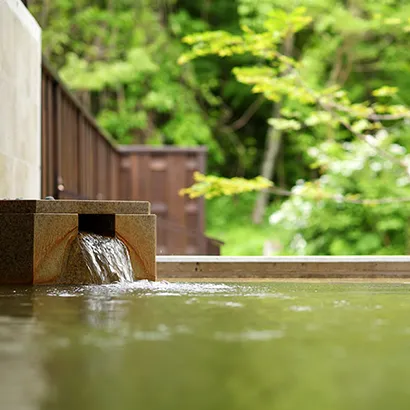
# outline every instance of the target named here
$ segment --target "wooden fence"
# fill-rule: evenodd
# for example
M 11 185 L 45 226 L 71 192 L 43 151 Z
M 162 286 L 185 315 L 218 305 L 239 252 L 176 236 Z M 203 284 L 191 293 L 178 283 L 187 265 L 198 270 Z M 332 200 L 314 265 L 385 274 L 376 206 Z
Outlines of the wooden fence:
M 42 195 L 52 195 L 61 199 L 73 198 L 96 199 L 120 199 L 119 179 L 120 161 L 120 155 L 115 146 L 101 130 L 94 120 L 76 99 L 65 87 L 47 63 L 43 62 L 42 81 Z
M 47 63 L 43 60 L 42 86 L 42 197 L 51 195 L 59 199 L 79 198 L 84 199 L 103 199 L 148 200 L 152 205 L 152 212 L 158 215 L 158 253 L 166 255 L 173 254 L 182 254 L 215 255 L 220 253 L 221 242 L 204 236 L 205 222 L 204 203 L 202 199 L 192 200 L 178 195 L 180 189 L 191 184 L 194 171 L 204 172 L 206 164 L 206 148 L 188 148 L 136 146 L 116 146 L 98 126 L 93 118 L 67 89 Z

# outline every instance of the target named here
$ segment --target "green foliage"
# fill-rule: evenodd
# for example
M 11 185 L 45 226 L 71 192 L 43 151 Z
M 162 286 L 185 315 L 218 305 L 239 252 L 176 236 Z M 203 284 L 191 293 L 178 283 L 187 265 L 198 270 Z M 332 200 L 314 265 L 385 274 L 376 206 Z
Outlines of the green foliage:
M 231 254 L 261 254 L 264 240 L 274 237 L 282 242 L 284 254 L 325 254 L 408 253 L 409 164 L 410 134 L 408 129 L 410 97 L 409 65 L 407 48 L 410 29 L 410 7 L 405 1 L 279 0 L 217 0 L 196 3 L 190 0 L 141 1 L 32 0 L 29 5 L 43 28 L 43 51 L 68 84 L 90 108 L 100 124 L 120 143 L 139 143 L 189 145 L 203 144 L 209 147 L 209 172 L 215 176 L 205 177 L 185 193 L 213 196 L 208 208 L 210 233 L 228 241 L 224 252 Z M 259 173 L 269 126 L 282 131 L 282 141 L 274 181 L 254 179 Z M 272 193 L 273 224 L 255 228 L 248 222 L 256 189 L 269 189 Z M 273 105 L 280 103 L 280 114 L 272 119 Z M 243 191 L 245 200 L 230 196 Z M 238 176 L 246 179 L 225 179 Z M 282 195 L 291 195 L 284 202 Z
M 111 62 L 97 61 L 89 63 L 74 53 L 70 53 L 66 55 L 67 60 L 65 65 L 61 68 L 60 73 L 62 79 L 66 82 L 75 90 L 101 91 L 107 88 L 114 87 L 131 83 L 138 77 L 158 71 L 159 67 L 152 61 L 146 50 L 139 47 L 129 50 L 123 61 L 115 61 Z
M 198 172 L 194 173 L 194 180 L 195 182 L 193 186 L 189 188 L 183 189 L 180 192 L 181 195 L 187 195 L 191 198 L 197 198 L 203 196 L 208 199 L 220 196 L 230 196 L 253 191 L 257 191 L 269 188 L 273 185 L 272 182 L 262 177 L 257 177 L 253 179 L 249 180 L 237 177 L 229 179 L 210 175 L 204 175 Z
M 231 34 L 223 31 L 215 31 L 186 36 L 183 40 L 192 47 L 191 51 L 183 55 L 179 60 L 181 65 L 193 59 L 213 54 L 224 57 L 240 54 L 249 53 L 263 61 L 268 61 L 267 65 L 254 65 L 247 67 L 236 67 L 233 72 L 239 82 L 252 86 L 252 92 L 261 93 L 269 100 L 276 102 L 283 101 L 290 101 L 294 104 L 305 106 L 310 112 L 305 124 L 311 126 L 312 119 L 326 118 L 323 114 L 327 112 L 327 124 L 335 128 L 340 125 L 346 128 L 355 135 L 361 136 L 365 133 L 381 127 L 380 122 L 385 116 L 380 115 L 380 105 L 379 101 L 352 102 L 346 91 L 337 85 L 313 88 L 309 83 L 309 78 L 303 77 L 303 62 L 283 54 L 280 50 L 283 43 L 309 25 L 312 19 L 304 13 L 307 11 L 303 8 L 298 8 L 288 13 L 282 10 L 274 10 L 270 12 L 264 24 L 261 32 L 252 31 L 249 27 L 244 26 L 242 35 Z M 406 107 L 389 104 L 383 106 L 386 114 L 397 119 L 410 117 L 410 112 Z M 279 119 L 270 119 L 270 123 L 278 129 L 300 130 L 301 124 L 294 119 Z M 397 87 L 382 86 L 371 93 L 375 97 L 390 97 L 397 93 Z
M 277 57 L 283 65 L 282 69 L 286 69 L 287 64 L 292 62 L 292 58 L 288 60 L 284 57 L 279 57 L 277 51 L 276 46 L 291 33 L 296 33 L 301 30 L 312 21 L 310 17 L 305 15 L 305 8 L 297 8 L 289 13 L 279 10 L 272 11 L 264 23 L 264 30 L 260 33 L 252 30 L 246 26 L 242 26 L 242 35 L 232 34 L 222 30 L 207 32 L 185 36 L 183 41 L 191 46 L 191 50 L 183 55 L 179 59 L 179 63 L 183 64 L 195 58 L 206 56 L 212 54 L 222 57 L 226 57 L 240 54 L 249 53 L 261 58 L 269 60 L 273 60 Z M 256 67 L 251 67 L 252 71 Z M 265 76 L 260 79 L 264 80 Z
M 220 147 L 213 141 L 212 126 L 199 102 L 203 97 L 192 67 L 179 67 L 177 59 L 184 49 L 177 36 L 186 34 L 186 30 L 207 28 L 207 23 L 192 18 L 184 9 L 167 15 L 168 25 L 162 24 L 163 13 L 167 13 L 173 2 L 165 2 L 161 5 L 146 0 L 135 2 L 124 0 L 108 2 L 76 0 L 72 2 L 57 0 L 46 8 L 42 7 L 42 1 L 38 0 L 32 4 L 33 11 L 43 25 L 43 40 L 45 53 L 58 68 L 62 79 L 84 100 L 91 99 L 91 106 L 100 123 L 119 143 L 166 143 L 180 145 L 208 144 L 214 157 L 221 157 Z
M 265 105 L 240 126 L 233 126 L 255 100 L 248 87 L 238 83 L 230 73 L 237 60 L 230 62 L 209 58 L 180 67 L 176 60 L 188 48 L 180 43 L 181 38 L 191 33 L 204 30 L 217 29 L 239 31 L 239 20 L 236 1 L 216 0 L 209 2 L 194 2 L 187 0 L 168 0 L 160 2 L 123 0 L 113 1 L 57 0 L 52 2 L 41 0 L 30 0 L 30 9 L 43 27 L 43 52 L 70 87 L 87 106 L 97 118 L 100 125 L 120 143 L 140 143 L 186 145 L 206 144 L 209 148 L 208 169 L 219 175 L 231 176 L 238 172 L 242 175 L 253 176 L 261 154 L 266 126 L 266 109 Z
M 410 177 L 396 173 L 391 161 L 380 158 L 372 147 L 360 141 L 344 143 L 342 148 L 338 143 L 329 141 L 308 150 L 316 166 L 322 170 L 321 178 L 312 182 L 300 181 L 292 190 L 293 196 L 271 215 L 270 222 L 279 230 L 284 229 L 291 234 L 285 244 L 290 253 L 328 255 L 405 254 L 409 252 L 409 238 L 408 221 L 410 217 L 410 202 L 400 202 L 400 198 L 410 198 Z M 380 132 L 375 143 L 383 146 L 394 156 L 404 155 L 406 150 L 394 138 Z M 359 198 L 367 198 L 362 204 Z M 386 202 L 379 203 L 380 198 Z M 405 158 L 410 159 L 406 153 Z
M 255 256 L 262 255 L 265 243 L 269 241 L 278 247 L 278 252 L 280 252 L 281 242 L 287 239 L 287 232 L 282 232 L 274 227 L 270 226 L 267 217 L 264 224 L 260 225 L 254 225 L 251 221 L 251 215 L 256 196 L 254 192 L 248 192 L 235 197 L 227 196 L 220 196 L 207 200 L 206 206 L 207 222 L 207 236 L 218 238 L 226 243 L 222 248 L 222 254 L 226 256 Z M 269 207 L 268 214 L 277 209 L 277 205 L 273 204 Z
M 313 23 L 309 29 L 332 32 L 350 47 L 352 36 L 356 36 L 354 43 L 360 43 L 361 37 L 376 36 L 385 31 L 387 26 L 400 25 L 403 20 L 395 18 L 381 20 L 373 15 L 367 19 L 338 4 L 333 13 L 325 18 L 310 19 L 302 8 L 287 11 L 274 9 L 266 10 L 264 24 L 255 24 L 255 31 L 245 26 L 241 35 L 218 31 L 187 36 L 184 41 L 191 45 L 191 51 L 181 57 L 180 63 L 212 54 L 224 57 L 248 53 L 256 58 L 257 63 L 247 67 L 237 67 L 233 71 L 238 81 L 251 86 L 254 93 L 261 93 L 269 100 L 282 103 L 281 117 L 268 120 L 273 127 L 293 133 L 306 127 L 322 138 L 315 142 L 316 147 L 310 150 L 311 164 L 319 178 L 308 181 L 301 180 L 289 193 L 290 197 L 270 218 L 271 222 L 292 235 L 285 242 L 287 252 L 301 254 L 399 254 L 408 252 L 408 230 L 410 191 L 410 158 L 399 141 L 393 143 L 383 136 L 389 135 L 386 129 L 397 130 L 399 120 L 410 118 L 410 112 L 406 106 L 397 103 L 398 87 L 378 83 L 370 92 L 370 100 L 356 101 L 358 85 L 350 90 L 334 83 L 339 81 L 343 59 L 337 61 L 330 73 L 330 85 L 323 86 L 309 69 L 312 60 L 302 55 L 297 59 L 282 53 L 283 43 Z M 240 193 L 241 187 L 235 183 L 224 182 L 230 194 Z M 206 186 L 195 184 L 189 192 L 202 191 L 206 195 Z M 321 124 L 331 131 L 331 138 L 324 138 L 320 128 Z M 251 8 L 248 2 L 241 10 L 242 14 L 250 13 Z M 401 41 L 404 30 L 397 33 L 397 42 Z M 328 70 L 323 68 L 318 71 L 321 77 Z M 307 54 L 313 50 L 308 46 Z

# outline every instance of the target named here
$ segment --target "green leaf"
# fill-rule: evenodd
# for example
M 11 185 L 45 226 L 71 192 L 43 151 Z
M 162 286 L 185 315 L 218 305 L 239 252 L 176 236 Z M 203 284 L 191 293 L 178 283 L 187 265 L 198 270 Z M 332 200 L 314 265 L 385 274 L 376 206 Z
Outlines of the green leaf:
M 301 128 L 301 124 L 297 121 L 295 120 L 291 120 L 280 118 L 270 118 L 268 121 L 269 125 L 273 127 L 278 130 L 298 130 Z
M 372 96 L 373 95 L 377 97 L 384 97 L 396 95 L 398 91 L 398 87 L 383 86 L 382 87 L 377 89 L 372 92 Z

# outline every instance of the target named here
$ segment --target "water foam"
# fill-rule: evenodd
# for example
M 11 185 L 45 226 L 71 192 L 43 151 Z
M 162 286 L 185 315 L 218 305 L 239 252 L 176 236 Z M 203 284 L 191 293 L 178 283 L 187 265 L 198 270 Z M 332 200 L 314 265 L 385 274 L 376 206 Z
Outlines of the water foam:
M 200 295 L 202 296 L 218 294 L 224 296 L 226 295 L 231 296 L 237 294 L 237 287 L 219 283 L 205 283 L 173 282 L 162 281 L 154 282 L 146 280 L 139 280 L 132 282 L 121 282 L 99 285 L 88 285 L 65 288 L 50 288 L 46 291 L 48 296 L 58 296 L 65 297 L 85 295 L 86 296 L 92 295 L 97 297 L 112 296 L 124 294 L 139 294 L 145 296 L 179 296 Z

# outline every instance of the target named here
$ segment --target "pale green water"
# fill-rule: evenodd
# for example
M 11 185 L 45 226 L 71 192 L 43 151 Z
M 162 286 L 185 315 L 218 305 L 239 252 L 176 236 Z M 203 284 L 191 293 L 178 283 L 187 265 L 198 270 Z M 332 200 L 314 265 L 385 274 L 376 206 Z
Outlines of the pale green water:
M 41 409 L 54 410 L 157 409 L 274 410 L 303 409 L 321 410 L 358 409 L 408 409 L 410 405 L 410 284 L 303 284 L 269 283 L 249 284 L 149 284 L 145 282 L 125 285 L 107 285 L 77 288 L 0 289 L 0 410 Z

